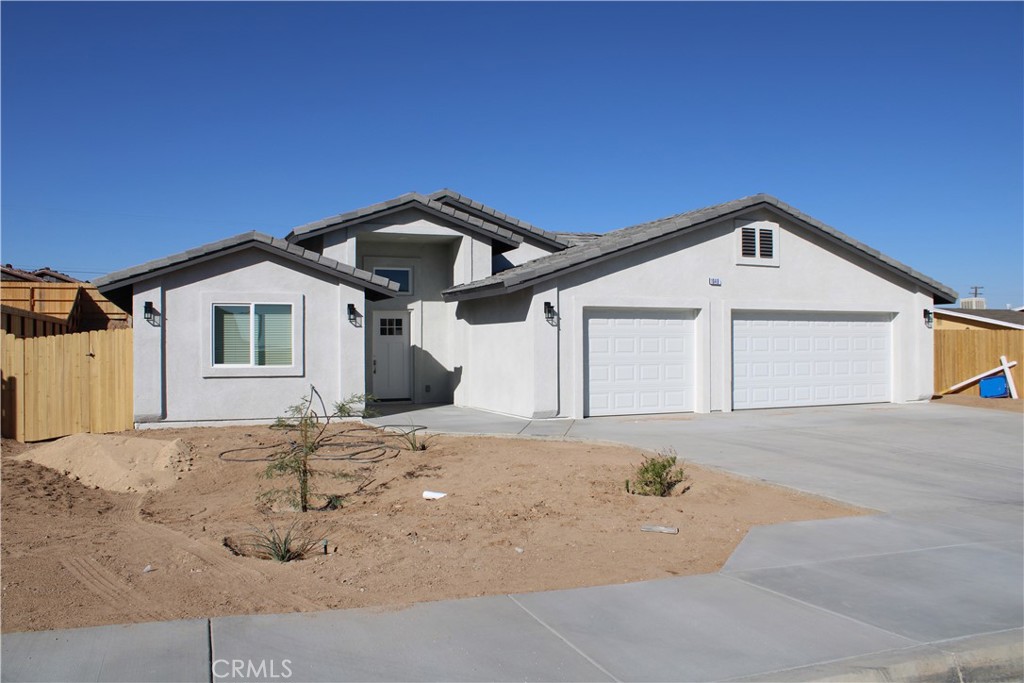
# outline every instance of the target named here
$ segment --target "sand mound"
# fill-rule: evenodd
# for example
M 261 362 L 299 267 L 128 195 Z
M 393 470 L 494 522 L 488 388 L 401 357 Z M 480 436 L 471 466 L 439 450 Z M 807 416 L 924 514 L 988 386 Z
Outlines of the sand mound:
M 29 460 L 79 479 L 84 484 L 118 492 L 164 489 L 174 484 L 180 471 L 191 469 L 191 458 L 187 444 L 181 439 L 166 441 L 142 438 L 96 434 L 75 434 L 35 448 L 17 457 L 20 460 Z

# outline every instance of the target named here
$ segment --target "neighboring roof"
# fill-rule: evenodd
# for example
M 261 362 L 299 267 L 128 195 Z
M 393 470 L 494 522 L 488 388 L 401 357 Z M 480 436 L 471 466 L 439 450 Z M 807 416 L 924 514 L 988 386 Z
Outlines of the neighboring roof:
M 82 281 L 66 274 L 46 267 L 30 271 L 14 268 L 10 263 L 0 267 L 0 279 L 10 281 L 47 282 L 72 283 L 78 283 Z
M 700 228 L 712 222 L 760 208 L 769 210 L 821 234 L 849 250 L 905 277 L 931 291 L 939 303 L 954 303 L 958 294 L 947 286 L 891 258 L 767 194 L 758 194 L 607 233 L 591 241 L 557 253 L 541 257 L 487 278 L 447 289 L 443 293 L 446 300 L 468 299 L 498 295 L 519 290 L 574 270 L 594 264 L 683 233 Z
M 33 271 L 33 275 L 39 277 L 45 281 L 50 282 L 73 283 L 83 282 L 69 275 L 52 269 L 48 267 L 44 267 Z
M 934 308 L 935 315 L 942 315 L 950 318 L 967 320 L 1006 327 L 1012 329 L 1024 329 L 1024 311 L 1018 310 L 984 309 L 944 308 Z
M 510 247 L 515 247 L 523 241 L 523 237 L 509 229 L 458 210 L 417 193 L 407 193 L 393 199 L 366 207 L 320 220 L 294 228 L 284 237 L 287 241 L 292 242 L 364 222 L 411 208 L 416 208 L 446 220 L 468 230 L 484 235 Z
M 272 253 L 362 287 L 368 292 L 390 296 L 398 291 L 398 283 L 339 262 L 281 239 L 253 231 L 237 235 L 176 254 L 118 271 L 96 279 L 92 282 L 104 293 L 162 274 L 180 269 L 201 261 L 250 248 L 257 248 Z
M 44 281 L 41 277 L 37 276 L 30 272 L 15 268 L 9 264 L 0 267 L 0 278 L 4 281 L 42 282 Z
M 561 234 L 547 231 L 485 205 L 455 191 L 447 188 L 429 194 L 427 198 L 453 207 L 475 216 L 483 220 L 493 222 L 503 226 L 516 233 L 533 238 L 559 249 L 565 249 L 569 244 L 563 239 Z

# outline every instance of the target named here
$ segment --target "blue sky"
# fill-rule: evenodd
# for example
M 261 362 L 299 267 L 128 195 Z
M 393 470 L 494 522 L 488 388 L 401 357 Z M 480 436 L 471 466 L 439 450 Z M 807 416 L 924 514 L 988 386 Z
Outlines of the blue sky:
M 563 3 L 375 3 L 2 3 L 2 257 L 20 267 L 52 266 L 87 278 L 254 228 L 282 236 L 290 227 L 402 194 L 448 187 L 549 230 L 609 230 L 765 191 L 966 294 L 970 285 L 982 285 L 990 307 L 1024 304 L 1024 3 Z

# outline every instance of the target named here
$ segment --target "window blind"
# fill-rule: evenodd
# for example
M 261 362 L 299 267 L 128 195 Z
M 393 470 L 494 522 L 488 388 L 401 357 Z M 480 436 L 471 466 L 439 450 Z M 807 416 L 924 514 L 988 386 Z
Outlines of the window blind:
M 214 307 L 214 364 L 250 364 L 250 311 L 249 306 L 239 306 L 219 305 Z
M 292 334 L 291 305 L 287 304 L 254 305 L 255 311 L 256 341 L 255 350 L 256 355 L 255 364 L 261 366 L 292 365 Z

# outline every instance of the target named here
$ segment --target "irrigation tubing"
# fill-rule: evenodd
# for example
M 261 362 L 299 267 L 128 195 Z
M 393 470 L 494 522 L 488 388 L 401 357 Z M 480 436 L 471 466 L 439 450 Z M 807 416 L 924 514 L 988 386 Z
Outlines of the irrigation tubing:
M 359 463 L 372 463 L 396 458 L 400 449 L 387 443 L 384 439 L 395 438 L 405 438 L 427 428 L 421 425 L 390 425 L 357 427 L 338 434 L 323 436 L 331 422 L 332 415 L 328 413 L 322 397 L 314 386 L 310 384 L 310 395 L 303 401 L 304 407 L 295 424 L 286 422 L 276 427 L 280 429 L 297 428 L 297 424 L 311 417 L 318 428 L 314 441 L 320 441 L 323 445 L 310 456 L 310 460 L 323 461 L 349 461 Z M 226 462 L 268 462 L 279 458 L 283 452 L 293 453 L 303 448 L 293 439 L 272 444 L 231 449 L 219 452 L 218 458 Z M 314 398 L 319 402 L 322 413 L 313 412 Z M 251 455 L 260 451 L 272 451 L 265 455 Z M 338 443 L 339 439 L 355 439 L 346 443 Z M 249 457 L 233 454 L 247 453 Z M 393 432 L 388 429 L 400 430 Z M 336 448 L 344 449 L 337 452 Z

